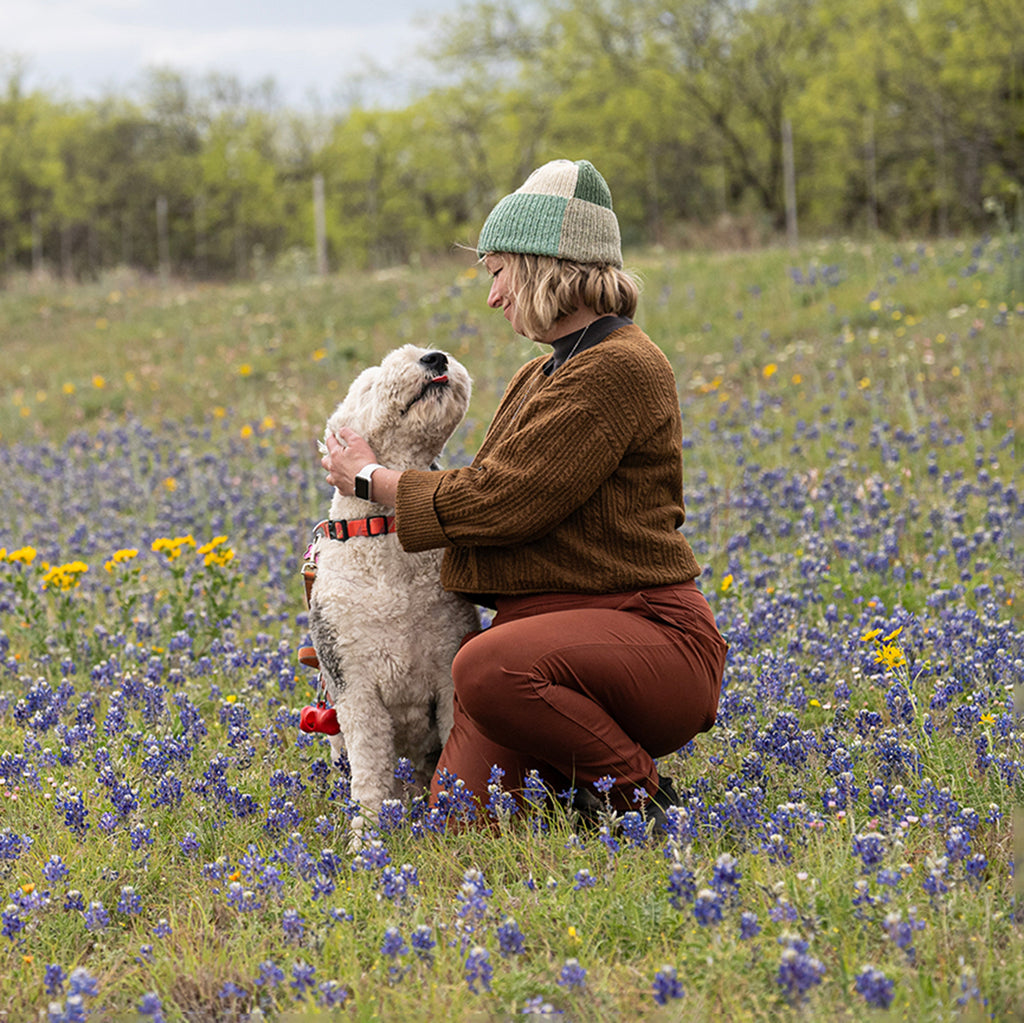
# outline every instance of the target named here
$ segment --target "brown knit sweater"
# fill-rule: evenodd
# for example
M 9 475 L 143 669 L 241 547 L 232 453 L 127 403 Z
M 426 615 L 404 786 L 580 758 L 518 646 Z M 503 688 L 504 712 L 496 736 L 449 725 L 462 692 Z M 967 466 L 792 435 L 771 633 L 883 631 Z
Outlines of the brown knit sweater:
M 543 374 L 546 355 L 524 365 L 511 381 L 476 458 L 470 467 L 440 472 L 408 470 L 400 476 L 396 506 L 398 538 L 407 552 L 446 547 L 442 568 L 442 585 L 482 604 L 493 604 L 493 596 L 553 592 L 611 593 L 688 581 L 701 572 L 688 542 L 678 530 L 684 520 L 682 484 L 681 422 L 674 376 L 666 357 L 638 326 L 630 324 L 568 360 L 549 377 Z

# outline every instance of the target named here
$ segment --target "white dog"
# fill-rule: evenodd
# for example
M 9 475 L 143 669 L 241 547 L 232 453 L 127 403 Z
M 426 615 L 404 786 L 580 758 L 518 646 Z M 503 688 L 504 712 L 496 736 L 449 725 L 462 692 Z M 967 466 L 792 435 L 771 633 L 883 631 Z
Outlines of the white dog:
M 325 687 L 336 712 L 340 734 L 330 736 L 334 763 L 346 753 L 351 771 L 351 797 L 359 803 L 365 818 L 376 817 L 384 800 L 398 795 L 394 773 L 398 756 L 410 759 L 420 786 L 427 784 L 453 722 L 452 660 L 463 637 L 480 626 L 475 606 L 440 588 L 440 550 L 406 554 L 393 531 L 394 509 L 334 491 L 329 520 L 317 526 L 313 549 L 317 570 L 310 594 L 309 628 Z M 399 470 L 437 468 L 436 459 L 468 408 L 472 381 L 463 366 L 445 353 L 408 344 L 388 354 L 380 365 L 364 370 L 352 384 L 347 395 L 327 421 L 326 435 L 346 425 L 365 438 L 382 464 Z M 358 836 L 365 822 L 357 817 L 352 826 Z

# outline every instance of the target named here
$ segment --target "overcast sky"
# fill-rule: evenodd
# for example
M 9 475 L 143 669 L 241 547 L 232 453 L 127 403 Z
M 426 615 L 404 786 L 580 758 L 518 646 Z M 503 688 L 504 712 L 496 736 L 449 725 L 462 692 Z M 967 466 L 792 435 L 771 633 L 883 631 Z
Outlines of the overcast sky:
M 164 66 L 196 77 L 213 71 L 231 74 L 250 86 L 272 76 L 286 105 L 305 105 L 313 95 L 328 105 L 344 94 L 343 83 L 374 65 L 392 74 L 398 96 L 422 83 L 430 67 L 415 58 L 416 48 L 432 37 L 437 16 L 458 9 L 459 0 L 163 0 L 0 0 L 0 81 L 6 78 L 13 59 L 23 61 L 25 85 L 57 96 L 83 99 L 110 93 L 138 95 L 147 68 Z

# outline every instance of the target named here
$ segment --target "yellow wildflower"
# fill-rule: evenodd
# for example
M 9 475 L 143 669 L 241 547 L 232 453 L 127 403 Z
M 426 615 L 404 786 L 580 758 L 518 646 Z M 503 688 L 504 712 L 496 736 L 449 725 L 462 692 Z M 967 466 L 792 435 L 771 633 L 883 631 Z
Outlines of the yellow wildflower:
M 209 553 L 219 546 L 227 541 L 227 536 L 221 536 L 216 537 L 207 543 L 197 548 L 197 554 L 201 555 L 205 555 Z
M 80 560 L 52 567 L 43 576 L 42 581 L 44 589 L 54 587 L 65 592 L 80 585 L 80 578 L 88 569 L 88 565 Z
M 892 645 L 881 646 L 875 655 L 875 662 L 884 664 L 890 670 L 905 663 L 905 658 L 903 652 L 898 646 Z
M 131 560 L 138 556 L 139 551 L 133 548 L 129 549 L 127 548 L 116 551 L 104 565 L 105 571 L 112 573 L 115 567 Z
M 191 535 L 172 538 L 161 538 L 156 540 L 152 543 L 151 548 L 155 553 L 164 553 L 169 561 L 175 561 L 181 554 L 182 548 L 186 546 L 195 546 L 195 540 Z

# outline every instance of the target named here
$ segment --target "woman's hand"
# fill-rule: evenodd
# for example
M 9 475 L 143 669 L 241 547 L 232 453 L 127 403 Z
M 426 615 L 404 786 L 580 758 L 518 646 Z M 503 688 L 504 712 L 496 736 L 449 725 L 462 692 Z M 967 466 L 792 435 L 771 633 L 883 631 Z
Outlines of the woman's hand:
M 326 438 L 327 453 L 321 458 L 321 464 L 326 473 L 326 481 L 346 496 L 354 496 L 354 480 L 356 475 L 364 466 L 376 462 L 375 454 L 366 441 L 354 431 L 346 427 L 342 427 L 333 435 L 329 434 Z

